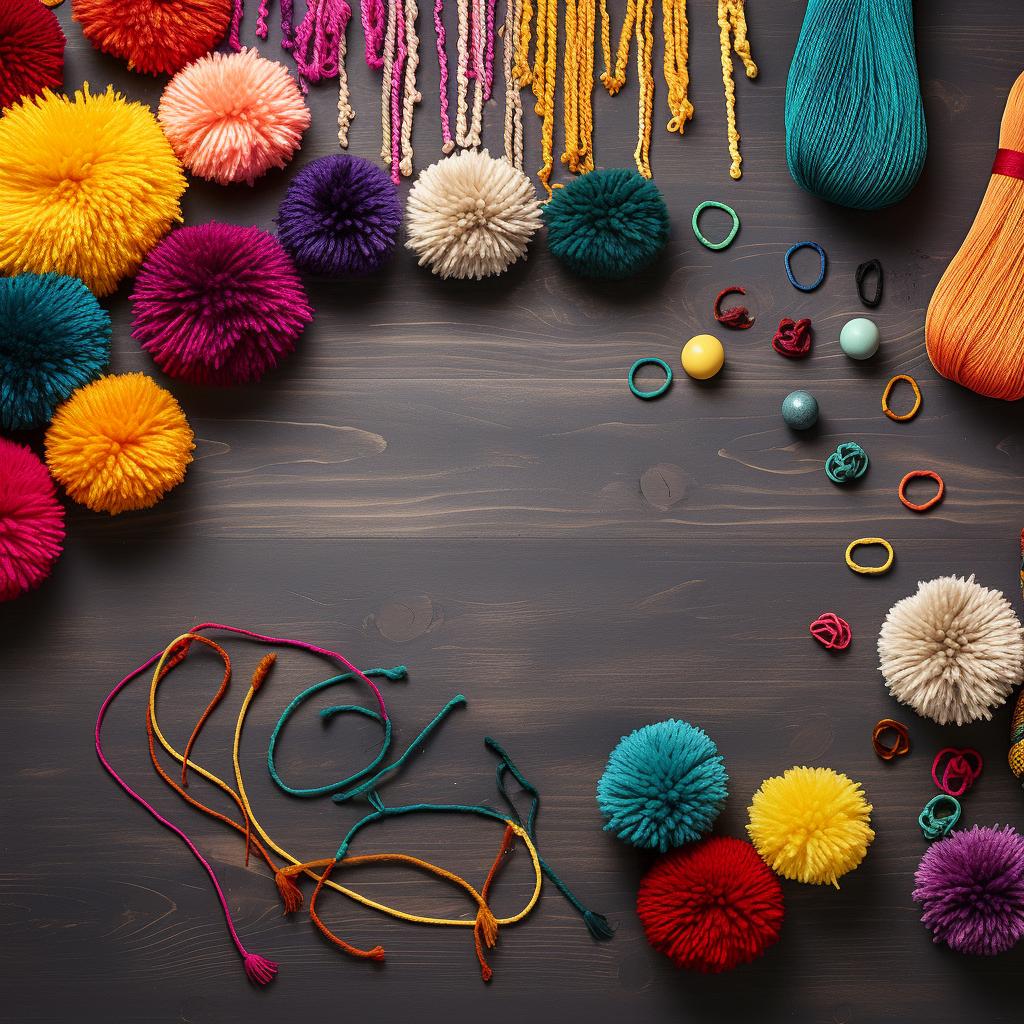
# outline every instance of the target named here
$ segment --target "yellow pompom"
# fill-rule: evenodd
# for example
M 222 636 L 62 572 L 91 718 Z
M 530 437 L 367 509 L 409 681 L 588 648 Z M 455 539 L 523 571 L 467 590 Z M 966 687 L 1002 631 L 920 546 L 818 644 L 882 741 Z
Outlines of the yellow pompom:
M 183 480 L 194 446 L 194 436 L 178 403 L 171 394 L 142 372 L 104 377 L 74 392 L 69 400 L 59 408 L 45 437 L 46 461 L 54 478 L 62 484 L 71 498 L 93 510 L 113 514 L 150 507 Z
M 0 122 L 0 271 L 6 274 L 53 271 L 80 278 L 97 296 L 112 294 L 122 279 L 136 271 L 146 254 L 180 216 L 179 200 L 187 185 L 181 167 L 150 110 L 140 103 L 130 102 L 111 88 L 99 95 L 90 94 L 87 84 L 71 98 L 48 91 L 8 108 Z
M 757 851 L 771 868 L 785 878 L 812 884 L 832 884 L 838 888 L 838 879 L 859 865 L 874 837 L 870 824 L 871 805 L 867 802 L 861 786 L 842 774 L 826 768 L 792 767 L 781 776 L 766 779 L 753 797 L 747 830 Z

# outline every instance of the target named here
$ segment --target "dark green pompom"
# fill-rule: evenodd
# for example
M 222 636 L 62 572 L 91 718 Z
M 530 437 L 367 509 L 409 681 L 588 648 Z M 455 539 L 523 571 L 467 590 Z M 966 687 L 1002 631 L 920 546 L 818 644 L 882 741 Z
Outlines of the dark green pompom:
M 569 270 L 583 277 L 607 279 L 627 278 L 648 267 L 666 244 L 669 232 L 669 214 L 661 192 L 653 182 L 628 169 L 596 170 L 578 178 L 556 192 L 542 212 L 548 231 L 548 248 Z

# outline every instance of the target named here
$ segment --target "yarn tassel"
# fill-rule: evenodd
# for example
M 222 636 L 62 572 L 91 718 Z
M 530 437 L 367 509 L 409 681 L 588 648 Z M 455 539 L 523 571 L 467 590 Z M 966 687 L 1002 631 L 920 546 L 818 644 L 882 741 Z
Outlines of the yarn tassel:
M 274 879 L 283 903 L 283 914 L 288 915 L 294 913 L 301 909 L 303 905 L 303 896 L 301 890 L 286 869 L 280 869 L 275 874 Z
M 663 70 L 668 92 L 667 103 L 672 116 L 666 127 L 668 132 L 683 135 L 686 123 L 693 118 L 694 108 L 688 97 L 689 78 L 688 67 L 688 26 L 686 0 L 662 0 L 664 44 Z
M 278 970 L 278 965 L 257 954 L 248 952 L 243 955 L 244 968 L 247 976 L 252 983 L 261 986 L 266 986 L 274 979 Z

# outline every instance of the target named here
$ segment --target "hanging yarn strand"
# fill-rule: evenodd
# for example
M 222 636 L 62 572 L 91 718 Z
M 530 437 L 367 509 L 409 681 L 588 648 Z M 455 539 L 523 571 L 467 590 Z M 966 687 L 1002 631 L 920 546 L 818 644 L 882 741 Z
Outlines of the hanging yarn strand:
M 686 0 L 662 0 L 664 44 L 663 70 L 668 91 L 667 102 L 671 115 L 666 127 L 668 132 L 683 135 L 686 123 L 693 118 L 694 108 L 688 97 L 689 80 L 688 65 L 688 26 Z
M 1017 698 L 1011 722 L 1010 741 L 1008 760 L 1011 771 L 1015 777 L 1024 785 L 1024 689 L 1022 689 Z M 1024 529 L 1020 537 L 1020 556 L 1019 577 L 1022 596 L 1024 598 Z
M 792 177 L 801 188 L 829 202 L 856 209 L 875 210 L 900 201 L 911 191 L 922 170 L 927 150 L 927 134 L 916 61 L 912 0 L 809 0 L 788 76 L 785 109 L 787 163 Z
M 416 28 L 418 9 L 416 0 L 404 0 L 406 55 L 403 88 L 402 112 L 400 129 L 401 153 L 399 168 L 402 175 L 408 177 L 413 173 L 413 150 L 411 136 L 415 106 L 421 102 L 422 97 L 416 87 L 416 77 L 419 64 L 419 40 Z
M 338 138 L 340 148 L 347 149 L 350 124 L 355 117 L 355 112 L 350 102 L 350 94 L 346 63 L 347 49 L 347 28 L 351 18 L 351 7 L 346 3 L 342 3 L 343 17 L 338 37 Z
M 945 271 L 929 303 L 925 327 L 926 348 L 931 362 L 940 374 L 984 396 L 1012 401 L 1024 398 L 1024 322 L 1020 294 L 1024 278 L 1024 74 L 1020 74 L 1010 90 L 1000 128 L 999 145 L 989 183 L 973 223 L 961 247 Z
M 593 148 L 593 119 L 592 98 L 594 74 L 595 10 L 595 0 L 565 0 L 565 40 L 563 66 L 563 117 L 565 149 L 560 161 L 573 173 L 587 173 L 594 169 Z
M 442 152 L 448 154 L 453 151 L 455 144 L 452 134 L 449 115 L 448 83 L 449 79 L 449 67 L 446 48 L 447 36 L 443 20 L 444 0 L 434 0 L 433 15 L 436 48 L 439 70 L 439 107 L 442 142 Z
M 741 59 L 748 79 L 756 79 L 759 70 L 751 55 L 750 45 L 747 37 L 747 27 L 745 15 L 745 0 L 718 0 L 718 23 L 720 31 L 721 60 L 725 93 L 728 145 L 731 158 L 730 176 L 734 181 L 742 178 L 740 146 L 740 135 L 736 126 L 736 101 L 733 71 L 733 53 Z
M 523 0 L 507 0 L 503 36 L 503 65 L 505 88 L 504 142 L 506 159 L 518 170 L 523 170 L 523 110 L 516 55 L 519 50 Z
M 397 3 L 392 0 L 387 5 L 386 31 L 383 38 L 381 63 L 382 77 L 381 102 L 381 121 L 382 129 L 381 160 L 391 161 L 393 128 L 392 109 L 392 85 L 397 53 Z
M 535 98 L 535 112 L 542 120 L 541 133 L 542 165 L 536 174 L 550 199 L 552 192 L 550 181 L 554 163 L 553 149 L 555 81 L 557 54 L 557 0 L 537 0 L 536 13 L 536 37 L 532 67 L 528 61 L 531 37 L 530 21 L 535 11 L 531 0 L 523 0 L 519 45 L 514 71 L 522 88 L 529 85 Z

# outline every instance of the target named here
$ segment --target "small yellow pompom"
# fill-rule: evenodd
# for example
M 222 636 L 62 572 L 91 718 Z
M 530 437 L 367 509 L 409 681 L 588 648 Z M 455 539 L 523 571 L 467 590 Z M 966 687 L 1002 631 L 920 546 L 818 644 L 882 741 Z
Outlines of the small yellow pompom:
M 838 888 L 838 879 L 859 865 L 874 837 L 870 824 L 871 805 L 867 802 L 861 786 L 842 774 L 826 768 L 792 767 L 781 776 L 766 779 L 754 795 L 749 811 L 748 833 L 759 854 L 774 871 L 786 878 L 810 884 L 832 884 Z
M 113 514 L 151 507 L 182 480 L 192 456 L 194 437 L 182 410 L 172 395 L 143 373 L 107 376 L 75 391 L 67 402 L 60 406 L 45 437 L 46 460 L 52 474 L 72 499 L 96 511 Z
M 112 293 L 123 278 L 135 272 L 146 254 L 180 217 L 179 200 L 187 185 L 180 166 L 150 109 L 109 89 L 98 96 L 90 93 L 87 84 L 71 98 L 45 90 L 42 95 L 14 104 L 0 120 L 0 269 L 4 274 L 56 272 L 79 278 L 99 297 Z

